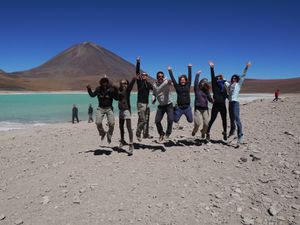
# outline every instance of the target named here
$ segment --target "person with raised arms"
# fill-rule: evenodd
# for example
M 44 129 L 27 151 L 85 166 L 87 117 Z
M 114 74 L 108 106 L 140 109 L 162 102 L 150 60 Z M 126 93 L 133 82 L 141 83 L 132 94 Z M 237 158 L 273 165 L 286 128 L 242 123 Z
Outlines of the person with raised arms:
M 156 75 L 157 80 L 156 81 L 153 85 L 153 96 L 152 103 L 154 104 L 157 98 L 159 104 L 157 108 L 155 119 L 155 123 L 159 134 L 159 140 L 160 142 L 164 140 L 164 138 L 169 139 L 170 136 L 172 132 L 172 129 L 174 113 L 172 100 L 172 96 L 170 91 L 171 81 L 168 81 L 165 77 L 163 72 L 159 71 Z M 165 113 L 167 114 L 167 129 L 165 133 L 164 131 L 161 122 Z
M 186 118 L 189 123 L 193 123 L 193 118 L 192 109 L 190 105 L 190 92 L 192 76 L 192 66 L 190 63 L 188 66 L 188 77 L 184 74 L 179 76 L 178 80 L 178 84 L 174 77 L 172 69 L 170 66 L 168 68 L 169 74 L 172 81 L 177 94 L 177 103 L 174 109 L 174 123 L 178 123 L 182 115 L 185 115 Z
M 242 143 L 243 133 L 242 128 L 242 124 L 240 120 L 240 110 L 239 99 L 238 99 L 241 88 L 245 79 L 245 77 L 249 67 L 251 66 L 251 62 L 249 61 L 246 66 L 241 76 L 234 74 L 231 78 L 230 84 L 229 81 L 225 83 L 227 87 L 229 94 L 229 105 L 230 125 L 230 129 L 229 136 L 227 137 L 233 136 L 237 126 L 237 144 L 241 144 Z

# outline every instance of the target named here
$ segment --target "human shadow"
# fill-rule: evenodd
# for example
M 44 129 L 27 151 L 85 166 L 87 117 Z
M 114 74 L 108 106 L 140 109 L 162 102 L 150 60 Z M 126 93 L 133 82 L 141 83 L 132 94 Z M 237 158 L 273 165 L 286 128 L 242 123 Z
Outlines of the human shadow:
M 164 152 L 167 150 L 163 147 L 165 146 L 159 145 L 149 145 L 138 143 L 134 143 L 134 148 L 135 150 L 142 149 L 148 149 L 152 150 L 152 152 L 159 150 L 162 152 Z
M 220 144 L 228 146 L 232 146 L 230 144 L 222 140 L 211 140 L 209 141 L 213 144 Z
M 186 139 L 182 139 L 184 140 L 175 140 L 177 141 L 170 140 L 167 142 L 163 143 L 164 145 L 164 146 L 168 147 L 172 147 L 176 146 L 180 147 L 181 145 L 181 147 L 190 146 L 200 146 L 207 143 L 207 141 L 206 140 L 196 139 L 192 140 Z
M 96 156 L 101 155 L 109 155 L 113 152 L 112 151 L 104 149 L 98 149 L 94 150 L 88 150 L 83 153 L 92 153 Z

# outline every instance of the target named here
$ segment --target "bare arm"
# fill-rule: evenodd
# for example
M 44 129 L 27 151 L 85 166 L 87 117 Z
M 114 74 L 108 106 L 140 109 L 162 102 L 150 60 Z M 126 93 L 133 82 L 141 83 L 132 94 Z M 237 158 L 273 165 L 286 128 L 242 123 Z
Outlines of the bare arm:
M 244 81 L 245 79 L 245 77 L 249 67 L 251 66 L 251 62 L 249 61 L 246 65 L 246 66 L 243 71 L 241 78 L 239 81 L 240 86 Z

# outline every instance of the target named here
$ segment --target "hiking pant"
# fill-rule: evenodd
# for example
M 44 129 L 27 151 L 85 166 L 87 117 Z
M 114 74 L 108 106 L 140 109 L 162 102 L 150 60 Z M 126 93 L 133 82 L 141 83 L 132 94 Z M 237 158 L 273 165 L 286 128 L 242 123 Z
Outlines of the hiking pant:
M 93 115 L 94 114 L 90 113 L 87 115 L 89 116 L 88 121 L 88 123 L 93 122 Z
M 203 121 L 203 128 L 201 129 L 201 133 L 202 135 L 207 133 L 208 126 L 209 122 L 209 115 L 208 110 L 202 110 L 196 109 L 194 112 L 194 126 L 193 133 L 195 133 L 196 134 L 201 124 L 201 121 Z
M 73 113 L 72 118 L 72 122 L 73 124 L 76 118 L 77 123 L 79 123 L 78 115 L 74 115 Z
M 149 125 L 150 113 L 150 109 L 148 106 L 148 104 L 140 103 L 137 104 L 138 117 L 138 121 L 136 133 L 136 136 L 141 136 L 142 131 L 143 133 L 144 138 L 149 136 Z
M 242 129 L 242 124 L 240 120 L 240 109 L 239 102 L 235 101 L 231 101 L 230 103 L 229 101 L 229 107 L 230 123 L 231 125 L 230 130 L 230 134 L 234 134 L 235 130 L 237 125 L 237 131 L 238 137 L 239 137 L 243 136 Z
M 189 123 L 192 123 L 193 121 L 193 117 L 192 110 L 191 106 L 186 107 L 182 107 L 176 106 L 174 109 L 174 122 L 177 123 L 178 123 L 182 115 L 185 115 L 186 118 Z
M 172 132 L 172 129 L 174 113 L 173 105 L 172 103 L 167 105 L 162 106 L 158 106 L 155 118 L 155 121 L 159 135 L 165 135 L 165 133 L 168 137 Z M 163 130 L 163 128 L 161 122 L 165 113 L 167 113 L 167 127 L 166 134 Z
M 227 131 L 227 122 L 226 118 L 227 116 L 227 112 L 225 103 L 214 103 L 211 112 L 211 119 L 210 119 L 208 128 L 207 133 L 210 133 L 211 128 L 216 118 L 218 113 L 220 112 L 222 120 L 223 130 L 224 133 L 228 132 Z
M 99 130 L 99 135 L 102 136 L 105 134 L 105 131 L 103 127 L 103 120 L 105 116 L 107 117 L 108 127 L 109 127 L 107 135 L 112 136 L 114 130 L 115 120 L 114 114 L 112 109 L 111 107 L 107 108 L 102 108 L 98 107 L 97 110 L 96 116 L 96 120 L 95 122 L 97 126 L 98 132 Z

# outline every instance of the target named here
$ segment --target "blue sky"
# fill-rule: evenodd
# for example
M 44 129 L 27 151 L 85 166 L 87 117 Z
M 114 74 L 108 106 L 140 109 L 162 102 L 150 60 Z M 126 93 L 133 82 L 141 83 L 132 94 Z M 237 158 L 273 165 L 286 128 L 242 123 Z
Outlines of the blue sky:
M 77 43 L 92 41 L 110 50 L 134 64 L 136 57 L 140 55 L 142 60 L 142 69 L 153 75 L 159 70 L 167 71 L 167 66 L 171 65 L 177 75 L 187 72 L 186 65 L 192 62 L 194 72 L 201 68 L 205 77 L 209 74 L 208 60 L 214 60 L 217 73 L 223 73 L 228 78 L 234 73 L 241 73 L 247 60 L 252 60 L 252 66 L 248 72 L 249 77 L 262 79 L 300 77 L 300 62 L 300 15 L 299 11 L 300 1 L 296 0 L 226 0 L 196 1 L 192 0 L 178 1 L 137 1 L 133 0 L 123 1 L 93 1 L 89 0 L 79 1 L 64 1 L 2 0 L 0 4 L 1 11 L 0 16 L 0 68 L 8 72 L 24 70 L 38 66 L 65 49 Z

